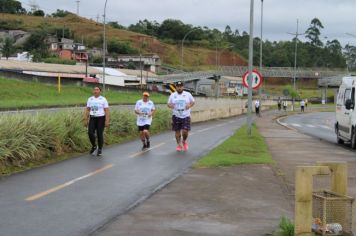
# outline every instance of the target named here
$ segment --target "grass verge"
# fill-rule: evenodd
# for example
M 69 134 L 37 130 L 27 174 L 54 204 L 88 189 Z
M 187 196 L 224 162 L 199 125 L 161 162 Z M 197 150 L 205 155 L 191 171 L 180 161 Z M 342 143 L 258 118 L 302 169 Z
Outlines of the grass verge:
M 45 84 L 37 82 L 0 78 L 0 109 L 12 109 L 10 108 L 18 109 L 42 107 L 65 106 L 85 105 L 88 99 L 92 94 L 92 88 L 66 85 L 61 86 L 61 95 L 58 94 L 56 85 Z M 142 97 L 141 92 L 135 92 L 115 91 L 111 90 L 105 92 L 105 96 L 108 100 L 110 104 L 133 104 Z M 168 98 L 166 95 L 156 93 L 151 93 L 151 100 L 157 103 L 166 103 Z
M 260 134 L 254 124 L 252 127 L 252 134 L 249 136 L 247 133 L 247 128 L 248 127 L 244 126 L 238 130 L 235 134 L 198 161 L 193 167 L 199 168 L 212 167 L 218 167 L 238 165 L 243 164 L 266 164 L 273 163 L 272 157 L 268 150 L 268 148 L 263 137 Z

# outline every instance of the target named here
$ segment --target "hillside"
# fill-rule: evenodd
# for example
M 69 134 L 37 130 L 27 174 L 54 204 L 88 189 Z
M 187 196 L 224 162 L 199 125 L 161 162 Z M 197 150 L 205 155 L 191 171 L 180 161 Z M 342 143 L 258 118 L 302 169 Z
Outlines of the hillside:
M 103 25 L 94 21 L 74 15 L 69 15 L 62 18 L 40 17 L 24 15 L 0 14 L 0 30 L 14 29 L 20 29 L 26 31 L 33 31 L 39 29 L 43 29 L 50 32 L 56 29 L 69 28 L 77 41 L 83 41 L 86 46 L 92 46 L 101 40 L 103 32 Z M 181 52 L 180 45 L 176 45 L 164 43 L 155 38 L 145 35 L 125 30 L 116 29 L 109 26 L 107 28 L 107 37 L 108 41 L 114 39 L 120 41 L 129 42 L 132 47 L 138 49 L 144 44 L 146 46 L 141 50 L 145 53 L 157 53 L 161 58 L 163 63 L 174 67 L 179 68 L 181 61 Z M 215 50 L 194 46 L 184 45 L 184 69 L 191 70 L 214 69 L 216 62 L 216 54 Z M 220 64 L 225 65 L 247 65 L 246 60 L 239 55 L 226 50 L 220 51 Z

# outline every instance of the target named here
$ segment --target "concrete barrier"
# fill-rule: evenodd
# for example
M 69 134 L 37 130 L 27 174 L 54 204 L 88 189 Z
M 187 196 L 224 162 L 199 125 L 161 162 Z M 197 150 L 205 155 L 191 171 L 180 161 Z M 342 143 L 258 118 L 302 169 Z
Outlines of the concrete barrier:
M 199 122 L 216 119 L 222 118 L 226 118 L 236 116 L 247 112 L 247 108 L 245 108 L 245 104 L 247 103 L 247 99 L 242 99 L 220 98 L 214 98 L 198 97 L 194 99 L 196 100 L 196 105 L 192 109 L 191 115 L 192 119 L 192 122 Z M 269 108 L 273 105 L 276 105 L 276 102 L 271 100 L 262 100 L 261 102 L 262 106 L 262 110 L 265 110 Z M 254 100 L 253 102 L 253 108 L 254 106 Z M 254 112 L 254 107 L 253 110 Z

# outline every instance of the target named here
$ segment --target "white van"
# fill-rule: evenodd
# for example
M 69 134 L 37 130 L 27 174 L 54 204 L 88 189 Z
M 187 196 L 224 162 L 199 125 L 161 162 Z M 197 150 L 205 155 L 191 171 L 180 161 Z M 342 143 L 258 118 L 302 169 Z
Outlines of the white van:
M 336 111 L 336 117 L 335 130 L 337 137 L 337 143 L 341 144 L 345 142 L 350 142 L 352 149 L 356 149 L 356 122 L 355 99 L 356 76 L 352 76 L 348 77 L 343 77 L 341 86 L 340 86 L 337 98 Z

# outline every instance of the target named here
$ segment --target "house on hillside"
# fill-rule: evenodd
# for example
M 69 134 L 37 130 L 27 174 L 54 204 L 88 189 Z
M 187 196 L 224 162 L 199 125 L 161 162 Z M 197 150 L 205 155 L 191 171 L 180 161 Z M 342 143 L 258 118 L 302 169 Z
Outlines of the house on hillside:
M 58 55 L 61 59 L 74 60 L 81 63 L 85 63 L 87 62 L 89 57 L 86 48 L 83 44 L 79 43 L 75 43 L 74 40 L 70 39 L 62 38 L 59 40 L 55 37 L 48 37 L 48 39 L 47 40 L 50 46 L 49 51 Z
M 146 71 L 157 72 L 159 67 L 161 66 L 161 62 L 160 57 L 156 54 L 146 54 L 142 55 L 120 55 L 117 57 L 112 57 L 107 59 L 109 65 L 120 68 L 126 68 L 133 69 L 129 67 L 132 66 L 136 69 L 140 70 L 142 65 L 142 69 Z

